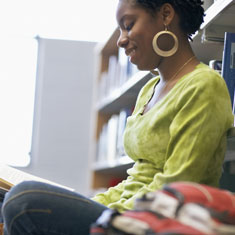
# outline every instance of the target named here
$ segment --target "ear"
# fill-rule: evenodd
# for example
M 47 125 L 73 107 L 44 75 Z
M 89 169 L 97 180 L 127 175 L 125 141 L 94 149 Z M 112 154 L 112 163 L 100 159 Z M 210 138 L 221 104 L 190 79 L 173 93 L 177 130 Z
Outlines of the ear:
M 167 27 L 170 23 L 171 24 L 172 21 L 175 15 L 175 11 L 171 4 L 167 3 L 166 3 L 162 5 L 160 9 L 160 13 L 162 17 L 164 23 Z

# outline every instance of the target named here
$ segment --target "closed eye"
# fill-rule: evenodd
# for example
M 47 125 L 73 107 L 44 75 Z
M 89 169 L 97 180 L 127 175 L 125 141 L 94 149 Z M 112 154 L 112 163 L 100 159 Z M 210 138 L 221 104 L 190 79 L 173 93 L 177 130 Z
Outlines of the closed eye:
M 124 30 L 130 31 L 132 28 L 134 24 L 133 22 L 124 27 L 126 29 Z

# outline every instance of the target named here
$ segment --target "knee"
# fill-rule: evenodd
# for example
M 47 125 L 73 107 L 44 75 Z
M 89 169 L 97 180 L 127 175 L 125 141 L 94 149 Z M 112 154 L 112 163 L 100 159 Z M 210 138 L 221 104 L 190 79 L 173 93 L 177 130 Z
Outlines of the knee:
M 4 199 L 3 206 L 10 201 L 20 196 L 24 197 L 24 196 L 27 192 L 29 193 L 35 191 L 40 188 L 40 187 L 42 183 L 34 181 L 25 181 L 23 182 L 18 184 L 12 187 L 6 194 Z
M 24 214 L 25 215 L 29 212 L 34 210 L 36 206 L 38 208 L 41 200 L 41 196 L 39 192 L 41 192 L 45 190 L 48 186 L 42 183 L 34 181 L 25 181 L 11 188 L 10 190 L 5 196 L 3 203 L 2 209 L 2 213 L 4 224 L 6 231 L 10 231 L 14 221 L 14 224 L 17 224 L 16 219 L 20 224 L 25 218 Z
M 40 182 L 32 181 L 26 181 L 12 187 L 8 193 L 5 196 L 2 207 L 2 215 L 4 219 L 9 218 L 13 215 L 17 215 L 17 214 L 21 213 L 21 211 L 26 209 L 29 208 L 34 205 L 35 201 L 38 200 L 37 195 L 33 192 L 35 192 L 41 187 L 42 187 Z

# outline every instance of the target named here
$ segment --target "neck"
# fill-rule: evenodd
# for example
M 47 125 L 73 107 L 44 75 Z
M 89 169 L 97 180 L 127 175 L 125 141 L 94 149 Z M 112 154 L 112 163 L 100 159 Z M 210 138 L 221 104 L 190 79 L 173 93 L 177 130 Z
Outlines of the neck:
M 188 60 L 194 56 L 191 46 L 187 38 L 188 37 L 180 37 L 178 34 L 179 40 L 179 46 L 178 50 L 173 56 L 169 57 L 162 57 L 160 63 L 158 67 L 158 69 L 161 79 L 161 81 L 167 82 L 173 78 L 173 79 L 177 79 L 188 72 L 192 71 L 199 62 L 195 56 L 188 64 L 187 62 Z M 182 65 L 184 67 L 181 69 Z M 187 63 L 186 65 L 183 64 Z M 180 71 L 177 70 L 182 70 Z
M 196 58 L 194 54 L 193 53 L 187 55 L 178 57 L 174 59 L 172 58 L 168 60 L 167 59 L 167 63 L 164 63 L 166 58 L 163 59 L 162 64 L 159 68 L 159 73 L 162 81 L 165 82 L 169 82 L 175 80 L 177 80 L 185 74 L 192 71 L 199 62 Z

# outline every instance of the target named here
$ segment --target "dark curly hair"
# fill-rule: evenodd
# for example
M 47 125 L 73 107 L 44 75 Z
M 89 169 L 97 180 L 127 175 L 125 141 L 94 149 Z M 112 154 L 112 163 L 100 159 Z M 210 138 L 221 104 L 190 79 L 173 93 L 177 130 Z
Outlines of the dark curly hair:
M 192 40 L 191 37 L 197 30 L 199 30 L 200 26 L 204 21 L 204 10 L 202 6 L 203 5 L 203 1 L 199 0 L 134 0 L 135 4 L 140 6 L 144 8 L 152 14 L 161 7 L 164 3 L 168 3 L 171 4 L 179 16 L 180 20 L 180 25 L 183 31 L 187 34 L 189 39 Z

